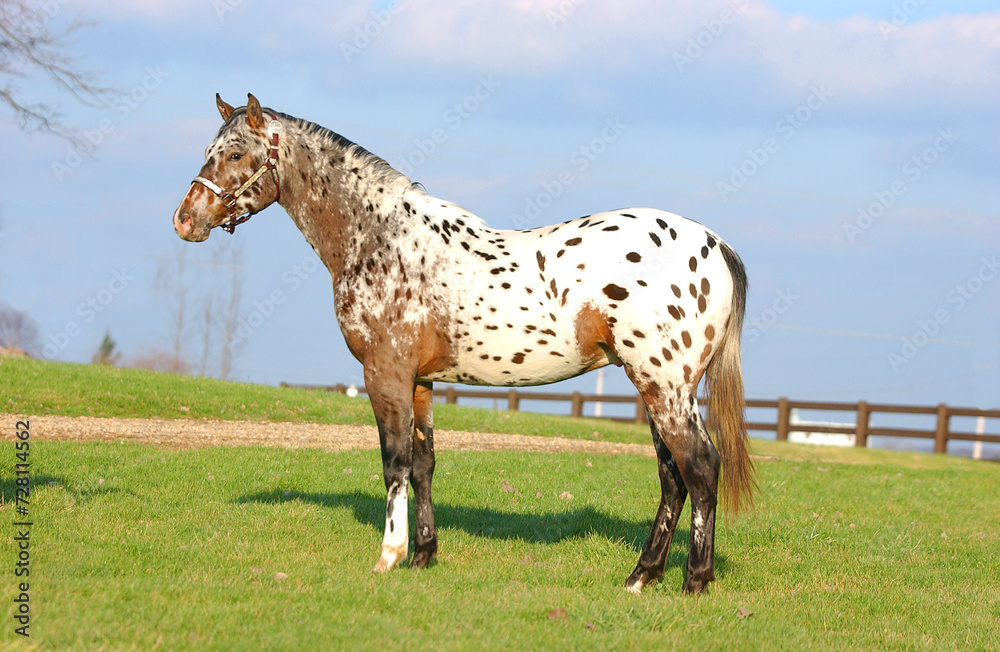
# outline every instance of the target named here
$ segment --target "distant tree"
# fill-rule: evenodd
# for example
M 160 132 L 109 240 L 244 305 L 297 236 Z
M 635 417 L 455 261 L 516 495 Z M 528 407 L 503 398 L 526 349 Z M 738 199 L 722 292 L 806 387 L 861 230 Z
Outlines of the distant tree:
M 157 369 L 188 373 L 196 368 L 198 375 L 208 375 L 210 365 L 218 358 L 220 378 L 226 379 L 232 371 L 233 364 L 243 347 L 237 335 L 243 299 L 243 278 L 247 267 L 242 263 L 243 247 L 239 241 L 221 241 L 217 239 L 209 259 L 189 257 L 190 248 L 178 242 L 172 254 L 163 258 L 157 268 L 154 291 L 169 315 L 165 320 L 167 347 L 157 347 L 156 352 L 141 359 L 147 362 L 155 360 Z M 190 362 L 192 351 L 199 343 L 201 351 L 196 365 Z M 219 269 L 230 272 L 229 281 L 220 281 L 216 273 Z M 166 360 L 173 360 L 176 364 L 167 364 Z M 212 273 L 203 273 L 206 268 Z
M 114 366 L 120 358 L 120 353 L 115 351 L 117 344 L 111 337 L 109 331 L 107 331 L 98 349 L 91 359 L 91 363 L 109 366 Z
M 189 375 L 192 370 L 191 365 L 184 360 L 176 357 L 169 353 L 158 350 L 153 350 L 148 353 L 140 355 L 131 360 L 129 366 L 136 368 L 147 369 L 170 373 Z
M 0 0 L 0 105 L 9 110 L 23 129 L 53 133 L 71 139 L 77 139 L 79 132 L 65 124 L 62 114 L 52 105 L 26 98 L 23 92 L 12 80 L 39 77 L 49 80 L 58 89 L 82 104 L 95 107 L 109 107 L 108 97 L 118 95 L 117 91 L 101 86 L 94 74 L 80 68 L 78 58 L 71 54 L 70 48 L 73 35 L 80 30 L 93 25 L 78 18 L 62 21 L 57 19 L 58 14 L 66 8 L 66 3 L 52 0 Z
M 224 380 L 228 379 L 232 369 L 234 361 L 242 350 L 244 342 L 237 337 L 237 332 L 242 304 L 243 294 L 243 273 L 246 268 L 242 263 L 243 251 L 242 242 L 230 247 L 230 262 L 227 267 L 231 273 L 228 298 L 225 310 L 221 316 L 222 320 L 223 336 L 220 369 L 220 378 Z
M 213 292 L 202 304 L 201 312 L 202 320 L 202 352 L 199 367 L 198 375 L 203 377 L 207 375 L 208 367 L 211 355 L 212 347 L 212 338 L 213 326 L 216 317 L 215 312 L 215 297 Z
M 39 348 L 39 329 L 37 323 L 27 312 L 17 310 L 3 302 L 0 306 L 0 347 L 22 351 L 31 356 L 36 356 Z
M 187 345 L 188 289 L 189 279 L 185 278 L 187 273 L 187 255 L 190 249 L 178 243 L 174 250 L 174 255 L 160 264 L 157 269 L 155 282 L 157 295 L 162 298 L 168 309 L 170 318 L 167 323 L 170 330 L 168 337 L 170 344 L 169 357 L 178 362 L 184 362 L 184 367 L 191 368 L 186 361 L 185 352 Z

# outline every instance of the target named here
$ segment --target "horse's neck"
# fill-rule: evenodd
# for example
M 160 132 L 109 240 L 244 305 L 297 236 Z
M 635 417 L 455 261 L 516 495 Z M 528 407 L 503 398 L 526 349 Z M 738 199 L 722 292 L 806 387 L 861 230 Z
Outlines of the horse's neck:
M 408 217 L 403 207 L 407 193 L 412 189 L 408 179 L 386 168 L 383 163 L 347 141 L 337 142 L 324 135 L 293 127 L 287 138 L 287 148 L 279 162 L 279 178 L 281 186 L 281 203 L 336 280 L 344 275 L 346 266 L 355 264 L 359 256 L 371 255 L 376 247 L 385 246 L 388 238 L 399 236 Z

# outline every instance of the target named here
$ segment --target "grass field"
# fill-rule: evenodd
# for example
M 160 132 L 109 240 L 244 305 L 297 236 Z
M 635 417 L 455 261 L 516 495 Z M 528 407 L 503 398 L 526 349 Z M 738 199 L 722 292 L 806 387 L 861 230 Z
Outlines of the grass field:
M 434 485 L 440 549 L 437 563 L 422 572 L 403 567 L 383 576 L 369 573 L 378 553 L 385 507 L 378 451 L 337 453 L 269 448 L 163 449 L 128 443 L 34 442 L 31 451 L 33 476 L 31 569 L 32 643 L 44 649 L 381 649 L 400 646 L 487 649 L 996 649 L 1000 639 L 1000 508 L 1000 466 L 963 459 L 876 451 L 819 449 L 755 441 L 757 451 L 773 458 L 759 463 L 761 486 L 755 513 L 734 520 L 721 517 L 717 540 L 717 582 L 701 597 L 680 594 L 690 519 L 682 517 L 663 581 L 635 597 L 621 588 L 648 533 L 658 494 L 654 463 L 644 457 L 440 451 Z M 0 403 L 4 412 L 28 415 L 80 409 L 64 393 L 88 397 L 96 412 L 122 410 L 117 416 L 163 415 L 195 391 L 206 410 L 240 396 L 264 410 L 290 392 L 150 375 L 138 382 L 125 371 L 0 362 Z M 9 441 L 0 448 L 1 521 L 13 523 L 14 449 Z M 13 629 L 13 570 L 0 579 L 4 614 L 0 645 L 23 647 Z M 310 420 L 337 421 L 355 407 L 323 394 L 327 407 L 317 407 Z M 280 399 L 289 418 L 303 418 L 316 395 L 305 391 L 301 399 Z M 9 535 L 0 546 L 0 568 L 13 569 L 16 551 Z M 533 427 L 568 431 L 564 418 L 538 417 Z M 12 370 L 39 374 L 11 390 Z M 47 389 L 31 386 L 41 377 L 51 383 Z M 9 440 L 14 423 L 1 424 Z

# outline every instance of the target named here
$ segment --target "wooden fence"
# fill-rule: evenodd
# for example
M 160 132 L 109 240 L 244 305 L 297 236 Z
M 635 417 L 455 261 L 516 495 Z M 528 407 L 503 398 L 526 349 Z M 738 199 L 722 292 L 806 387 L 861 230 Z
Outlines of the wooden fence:
M 1000 434 L 977 433 L 951 430 L 951 417 L 968 417 L 984 419 L 1000 419 L 1000 410 L 990 410 L 956 407 L 940 404 L 936 406 L 916 406 L 837 402 L 798 401 L 781 398 L 775 400 L 746 400 L 748 409 L 771 409 L 775 411 L 775 421 L 751 421 L 747 423 L 748 430 L 774 432 L 778 441 L 787 441 L 790 432 L 801 432 L 854 435 L 856 447 L 866 447 L 871 436 L 933 439 L 935 453 L 946 453 L 949 440 L 1000 443 Z M 488 399 L 506 401 L 508 410 L 518 411 L 523 400 L 570 402 L 570 417 L 584 417 L 585 403 L 630 404 L 635 406 L 635 417 L 598 417 L 614 421 L 646 423 L 645 405 L 639 396 L 582 394 L 578 392 L 567 393 L 528 392 L 511 389 L 506 391 L 457 389 L 450 385 L 443 389 L 434 389 L 434 396 L 449 404 L 457 404 L 458 399 Z M 931 415 L 935 417 L 933 429 L 878 427 L 872 425 L 871 416 L 877 413 L 912 415 Z M 792 423 L 792 410 L 825 411 L 855 414 L 854 425 L 839 425 Z M 347 386 L 293 385 L 281 382 L 281 387 L 293 387 L 347 393 Z M 365 393 L 364 387 L 356 389 L 360 393 Z

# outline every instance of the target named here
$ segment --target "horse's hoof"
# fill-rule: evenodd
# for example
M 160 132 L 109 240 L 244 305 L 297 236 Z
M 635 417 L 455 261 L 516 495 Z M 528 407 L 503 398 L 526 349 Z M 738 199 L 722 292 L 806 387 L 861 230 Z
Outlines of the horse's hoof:
M 410 564 L 410 568 L 423 569 L 430 565 L 434 557 L 434 552 L 421 551 L 417 550 L 414 554 Z
M 380 557 L 371 572 L 382 573 L 386 572 L 395 566 L 401 561 L 405 559 L 407 554 L 407 550 L 405 546 L 399 548 L 383 547 Z
M 710 579 L 695 579 L 686 581 L 683 588 L 683 593 L 688 594 L 696 595 L 705 591 L 710 583 Z
M 624 587 L 629 592 L 635 594 L 640 594 L 644 587 L 650 582 L 659 579 L 663 573 L 655 569 L 645 568 L 640 565 L 633 572 L 626 581 Z

